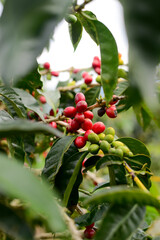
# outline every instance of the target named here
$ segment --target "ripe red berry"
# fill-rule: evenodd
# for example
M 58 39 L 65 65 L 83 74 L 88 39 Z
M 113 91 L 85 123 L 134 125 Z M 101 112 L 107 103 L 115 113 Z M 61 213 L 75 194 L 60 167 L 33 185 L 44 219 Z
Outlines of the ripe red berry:
M 73 73 L 77 74 L 80 70 L 81 69 L 75 69 L 74 68 Z
M 51 71 L 51 75 L 57 77 L 59 76 L 59 72 L 55 71 Z
M 91 132 L 92 133 L 94 132 L 91 130 L 87 130 L 84 135 L 85 140 L 88 141 L 88 136 Z
M 49 125 L 53 128 L 57 128 L 57 126 L 56 122 L 52 121 L 54 122 L 50 122 Z
M 97 74 L 100 75 L 101 73 L 101 68 L 99 67 L 97 67 L 94 69 Z
M 75 96 L 75 101 L 76 105 L 79 101 L 85 101 L 85 95 L 82 93 L 77 93 Z
M 106 109 L 106 113 L 109 118 L 116 118 L 117 117 L 117 113 L 116 106 L 115 105 L 111 105 L 110 107 Z
M 101 61 L 99 57 L 97 56 L 96 55 L 93 59 L 94 62 L 96 60 Z
M 83 136 L 79 136 L 75 139 L 74 143 L 77 148 L 81 148 L 85 146 L 86 142 L 86 141 Z
M 86 85 L 87 83 L 87 85 L 92 83 L 93 78 L 92 77 L 91 75 L 87 75 L 86 77 L 85 75 L 84 81 Z
M 54 116 L 54 112 L 52 108 L 49 113 L 50 116 Z
M 76 113 L 75 118 L 76 121 L 80 123 L 82 123 L 84 121 L 85 117 L 83 113 Z
M 46 98 L 45 97 L 41 95 L 39 99 L 42 104 L 45 104 L 46 102 Z
M 110 105 L 114 105 L 120 100 L 114 100 L 114 98 L 118 96 L 114 95 L 111 97 L 113 98 L 109 103 Z
M 93 129 L 93 133 L 94 131 L 97 135 L 98 134 L 102 133 L 105 129 L 105 125 L 101 122 L 96 122 L 93 126 L 92 131 Z
M 67 117 L 73 118 L 75 116 L 76 112 L 76 108 L 71 106 L 70 107 L 66 107 L 63 112 L 63 114 Z
M 87 107 L 87 102 L 85 101 L 79 101 L 76 106 L 76 111 L 81 113 L 86 111 Z
M 82 167 L 85 167 L 85 163 L 87 159 L 85 158 L 82 163 Z
M 86 228 L 86 230 L 84 232 L 84 237 L 88 239 L 92 239 L 94 236 L 96 232 L 95 231 L 93 228 Z
M 78 130 L 80 126 L 80 124 L 77 120 L 76 122 L 76 119 L 73 119 L 71 122 L 71 130 L 74 132 Z
M 81 123 L 81 128 L 86 131 L 89 130 L 91 130 L 93 125 L 91 120 L 87 118 L 86 118 L 82 124 Z
M 32 91 L 32 96 L 35 97 L 35 91 Z
M 83 72 L 82 75 L 83 79 L 84 78 L 90 74 L 87 72 Z
M 43 66 L 45 69 L 49 70 L 50 68 L 50 64 L 47 62 L 45 62 Z
M 35 119 L 36 115 L 34 114 L 36 113 L 31 110 L 27 112 L 27 115 L 30 120 L 31 120 Z
M 88 118 L 92 120 L 94 116 L 92 112 L 88 110 L 89 111 L 85 111 L 84 114 L 85 118 Z
M 93 228 L 94 227 L 94 223 L 91 224 L 85 227 L 88 228 Z
M 92 63 L 92 66 L 94 69 L 98 67 L 99 69 L 101 66 L 101 61 L 97 59 L 94 59 Z

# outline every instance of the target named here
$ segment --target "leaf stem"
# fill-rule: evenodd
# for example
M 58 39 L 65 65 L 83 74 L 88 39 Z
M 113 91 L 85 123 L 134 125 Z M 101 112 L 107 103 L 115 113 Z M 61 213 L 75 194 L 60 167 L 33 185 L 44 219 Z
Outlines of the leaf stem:
M 116 184 L 115 178 L 114 167 L 112 165 L 108 166 L 110 181 L 110 186 L 115 186 Z

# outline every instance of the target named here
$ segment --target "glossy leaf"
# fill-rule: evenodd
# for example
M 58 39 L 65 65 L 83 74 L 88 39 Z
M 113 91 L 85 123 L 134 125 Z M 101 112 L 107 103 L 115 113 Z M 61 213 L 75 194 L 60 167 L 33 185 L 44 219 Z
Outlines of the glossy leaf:
M 100 159 L 97 163 L 96 165 L 96 169 L 99 170 L 100 168 L 108 165 L 117 164 L 121 165 L 122 163 L 122 159 L 119 157 L 115 155 L 107 154 L 103 157 L 101 158 Z
M 24 118 L 26 116 L 25 109 L 25 108 L 22 102 L 20 97 L 19 96 L 14 90 L 15 89 L 13 89 L 9 87 L 0 87 L 0 95 L 2 95 L 1 98 L 4 103 L 6 106 L 8 110 L 8 111 L 12 116 L 13 117 L 17 117 L 17 116 L 21 118 Z
M 28 239 L 32 240 L 33 238 L 33 233 L 27 224 L 24 219 L 20 218 L 15 212 L 8 207 L 4 206 L 5 205 L 0 204 L 0 229 L 8 235 L 12 236 L 13 237 L 18 240 L 25 239 L 23 240 L 28 240 Z
M 90 106 L 96 103 L 96 99 L 99 98 L 100 91 L 101 87 L 99 86 L 95 86 L 95 87 L 88 89 L 90 90 L 85 91 L 86 103 L 87 101 L 88 106 Z
M 132 168 L 136 170 L 137 169 L 141 170 L 140 169 L 144 166 L 142 165 L 146 165 L 149 169 L 150 168 L 151 162 L 150 157 L 147 156 L 142 154 L 138 154 L 134 156 L 128 158 L 127 156 L 125 159 L 128 164 L 129 162 L 129 164 Z
M 10 114 L 6 111 L 5 110 L 1 110 L 0 113 L 0 122 L 4 122 L 10 120 L 12 120 L 13 119 Z
M 71 41 L 74 48 L 75 51 L 80 41 L 82 36 L 82 32 L 83 28 L 81 23 L 77 17 L 77 21 L 73 24 L 69 24 L 69 32 Z
M 119 83 L 118 82 L 116 89 L 114 90 L 114 94 L 119 96 L 123 94 L 125 92 L 129 85 L 128 81 L 123 81 Z
M 93 156 L 92 156 L 87 159 L 84 164 L 84 167 L 87 168 L 95 166 L 97 162 L 101 159 L 101 157 L 97 155 Z
M 131 234 L 135 231 L 142 221 L 144 217 L 145 213 L 145 207 L 141 207 L 137 205 L 125 205 L 119 206 L 115 204 L 112 204 L 106 213 L 106 214 L 103 219 L 99 229 L 96 235 L 95 240 L 117 240 L 120 238 L 124 240 L 127 240 Z
M 24 106 L 29 109 L 34 111 L 34 112 L 38 114 L 43 121 L 45 120 L 43 114 L 44 113 L 40 110 L 40 106 L 35 98 L 30 94 L 28 92 L 18 88 L 14 88 L 14 91 L 18 94 L 21 99 Z
M 146 146 L 145 145 L 145 144 L 138 140 L 133 138 L 128 137 L 126 138 L 125 137 L 121 138 L 117 139 L 117 140 L 122 142 L 131 150 L 134 155 L 139 154 L 143 154 L 150 157 L 150 154 Z
M 54 135 L 60 137 L 64 136 L 63 135 L 61 132 L 56 129 L 51 128 L 51 127 L 46 125 L 42 123 L 32 122 L 32 121 L 16 119 L 18 120 L 14 121 L 16 120 L 12 120 L 5 122 L 1 123 L 0 126 L 0 137 L 10 137 L 15 135 L 16 133 L 16 136 L 22 136 L 25 134 L 41 133 Z
M 27 207 L 31 209 L 37 213 L 45 217 L 46 220 L 53 231 L 61 231 L 65 229 L 64 223 L 58 207 L 48 186 L 45 182 L 40 182 L 29 170 L 22 168 L 22 166 L 12 159 L 8 159 L 5 155 L 1 155 L 0 160 L 0 166 L 1 164 L 0 173 L 0 189 L 8 195 L 17 198 L 21 199 L 23 201 L 28 203 Z
M 55 28 L 58 23 L 63 17 L 68 6 L 69 0 L 64 1 L 62 0 L 45 0 L 47 1 L 39 0 L 26 0 L 22 1 L 20 0 L 16 0 L 13 2 L 9 0 L 6 0 L 0 22 L 0 43 L 1 49 L 0 66 L 1 76 L 5 83 L 5 84 L 10 85 L 14 78 L 19 78 L 26 75 L 37 66 L 36 59 L 41 53 L 43 49 L 47 44 Z M 5 70 L 7 65 L 7 71 Z
M 42 173 L 49 181 L 53 183 L 54 179 L 60 168 L 62 166 L 63 160 L 64 155 L 68 150 L 76 137 L 77 136 L 65 136 L 59 140 L 53 145 L 46 158 L 45 165 L 45 166 Z
M 160 209 L 160 201 L 154 197 L 149 193 L 143 191 L 137 188 L 129 188 L 126 186 L 115 186 L 100 193 L 96 193 L 94 194 L 86 200 L 84 204 L 86 205 L 95 203 L 100 204 L 98 203 L 106 202 L 118 204 L 131 204 L 148 205 L 152 206 L 158 209 Z
M 70 195 L 72 192 L 72 188 L 73 190 L 75 183 L 76 185 L 76 180 L 78 180 L 77 177 L 80 173 L 81 176 L 81 173 L 82 163 L 84 159 L 88 153 L 87 151 L 83 152 L 81 154 L 79 153 L 75 154 L 78 156 L 73 156 L 77 158 L 76 159 L 78 158 L 78 161 L 76 165 L 73 173 L 70 179 L 64 194 L 64 204 L 67 205 L 69 200 Z M 79 187 L 80 183 L 81 183 L 82 179 L 81 180 L 79 183 L 77 187 Z M 73 195 L 74 197 L 74 192 Z
M 58 89 L 54 89 L 56 90 L 48 90 L 42 91 L 38 90 L 38 92 L 45 96 L 46 99 L 48 104 L 55 110 L 59 105 L 60 93 Z

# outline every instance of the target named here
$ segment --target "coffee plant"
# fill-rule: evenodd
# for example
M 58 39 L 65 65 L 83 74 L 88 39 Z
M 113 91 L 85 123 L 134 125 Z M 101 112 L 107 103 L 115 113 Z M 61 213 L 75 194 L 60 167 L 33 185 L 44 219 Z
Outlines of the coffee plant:
M 160 201 L 157 195 L 151 193 L 152 179 L 160 179 L 151 172 L 152 157 L 146 145 L 138 139 L 127 136 L 119 137 L 114 127 L 106 123 L 106 118 L 112 121 L 132 108 L 143 131 L 155 124 L 157 131 L 160 126 L 159 102 L 160 96 L 159 80 L 160 72 L 158 64 L 160 59 L 160 23 L 159 19 L 160 5 L 158 0 L 121 1 L 123 8 L 129 43 L 129 64 L 124 64 L 123 57 L 118 51 L 116 42 L 112 34 L 107 27 L 97 19 L 96 15 L 87 9 L 91 0 L 84 0 L 80 5 L 78 0 L 4 0 L 3 5 L 3 10 L 0 20 L 0 46 L 1 50 L 0 59 L 0 240 L 65 239 L 79 240 L 84 239 L 107 240 L 139 240 L 160 239 L 159 225 Z M 68 24 L 70 37 L 75 51 L 85 30 L 100 49 L 100 57 L 96 56 L 86 69 L 77 69 L 73 67 L 59 71 L 52 69 L 49 62 L 38 64 L 36 59 L 48 45 L 56 26 L 63 18 Z M 53 81 L 58 78 L 58 83 L 55 89 L 47 90 L 43 89 L 43 83 L 47 81 Z M 69 72 L 69 78 L 65 81 L 61 81 L 61 72 Z

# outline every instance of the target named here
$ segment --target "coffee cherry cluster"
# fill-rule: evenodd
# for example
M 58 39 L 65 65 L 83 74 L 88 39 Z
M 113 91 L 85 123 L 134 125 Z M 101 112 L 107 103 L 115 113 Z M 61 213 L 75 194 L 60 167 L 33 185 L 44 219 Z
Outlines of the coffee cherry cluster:
M 59 77 L 57 76 L 59 76 L 59 72 L 55 71 L 52 71 L 50 68 L 50 63 L 49 62 L 45 62 L 43 65 L 44 69 L 48 70 L 47 77 L 48 80 L 51 80 L 51 76 Z
M 100 108 L 97 112 L 98 116 L 101 117 L 106 113 L 109 118 L 116 118 L 117 116 L 117 110 L 115 104 L 119 101 L 117 100 L 111 100 L 108 107 L 103 106 L 103 107 Z M 113 95 L 113 99 L 117 96 Z
M 108 127 L 108 128 L 102 131 L 99 130 L 100 128 L 96 131 L 95 130 L 88 135 L 88 140 L 90 143 L 90 147 L 89 145 L 88 151 L 93 154 L 97 154 L 99 151 L 100 150 L 105 154 L 109 153 L 110 154 L 114 154 L 122 158 L 125 156 L 131 157 L 133 154 L 127 146 L 123 143 L 119 141 L 116 141 L 114 140 L 115 136 L 115 131 L 112 127 Z
M 84 80 L 84 83 L 88 85 L 92 83 L 93 79 L 93 78 L 88 72 L 84 72 L 83 71 L 82 76 Z
M 84 232 L 84 237 L 88 239 L 93 239 L 93 237 L 94 237 L 96 232 L 93 227 L 94 227 L 94 223 L 93 223 L 90 225 L 86 226 L 86 228 Z
M 100 61 L 99 57 L 95 56 L 92 63 L 92 66 L 97 74 L 100 75 L 101 71 L 101 59 Z

